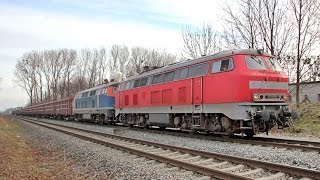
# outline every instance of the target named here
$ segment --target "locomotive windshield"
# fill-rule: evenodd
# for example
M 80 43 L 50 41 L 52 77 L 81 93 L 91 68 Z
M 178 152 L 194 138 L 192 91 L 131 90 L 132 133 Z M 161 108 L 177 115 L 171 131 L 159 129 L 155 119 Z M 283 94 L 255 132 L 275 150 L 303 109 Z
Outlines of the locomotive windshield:
M 271 58 L 267 58 L 267 61 L 270 68 L 274 71 L 283 71 L 280 65 L 275 58 L 269 57 Z
M 266 70 L 267 68 L 263 60 L 262 59 L 262 58 L 254 56 L 247 56 L 246 58 L 246 62 L 247 66 L 249 69 L 258 70 Z

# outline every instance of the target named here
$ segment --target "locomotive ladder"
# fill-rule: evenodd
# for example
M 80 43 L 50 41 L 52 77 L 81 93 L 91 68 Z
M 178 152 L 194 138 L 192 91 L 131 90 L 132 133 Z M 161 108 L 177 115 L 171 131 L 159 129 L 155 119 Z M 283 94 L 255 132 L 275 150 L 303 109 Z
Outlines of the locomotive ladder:
M 192 127 L 200 127 L 200 123 L 202 119 L 201 113 L 192 113 Z

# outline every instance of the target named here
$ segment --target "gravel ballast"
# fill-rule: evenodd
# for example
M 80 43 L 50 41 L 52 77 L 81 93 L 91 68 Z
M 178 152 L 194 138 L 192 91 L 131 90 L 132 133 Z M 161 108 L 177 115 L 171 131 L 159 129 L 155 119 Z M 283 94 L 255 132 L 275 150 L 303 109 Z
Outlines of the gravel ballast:
M 201 150 L 212 152 L 225 154 L 259 160 L 269 161 L 271 162 L 283 164 L 316 170 L 320 170 L 320 154 L 316 152 L 305 152 L 297 150 L 290 150 L 273 147 L 269 147 L 255 146 L 248 144 L 242 144 L 207 140 L 192 138 L 162 134 L 146 132 L 131 130 L 127 128 L 123 128 L 103 126 L 88 124 L 77 123 L 68 121 L 58 121 L 52 120 L 42 119 L 42 121 L 47 121 L 59 124 L 71 125 L 77 127 L 95 131 L 114 134 L 115 132 L 119 135 L 126 137 L 140 139 L 154 142 L 158 142 L 175 146 L 184 147 Z M 117 129 L 120 129 L 118 133 Z
M 27 138 L 29 138 L 32 143 L 38 144 L 38 147 L 50 151 L 57 149 L 63 150 L 65 161 L 71 160 L 75 162 L 75 169 L 83 175 L 87 179 L 194 179 L 200 176 L 199 174 L 194 174 L 184 170 L 166 171 L 171 167 L 158 167 L 159 162 L 149 164 L 143 163 L 149 160 L 141 160 L 140 157 L 133 155 L 107 147 L 99 145 L 68 135 L 23 121 L 19 122 L 22 126 Z M 60 121 L 59 123 L 66 124 Z

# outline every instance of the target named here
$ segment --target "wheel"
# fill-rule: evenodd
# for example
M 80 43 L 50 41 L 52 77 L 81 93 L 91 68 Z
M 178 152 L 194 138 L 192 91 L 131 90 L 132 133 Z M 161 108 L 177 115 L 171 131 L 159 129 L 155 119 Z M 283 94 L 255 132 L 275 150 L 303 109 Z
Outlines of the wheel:
M 249 131 L 245 132 L 245 133 L 248 138 L 252 138 L 255 134 L 251 131 Z

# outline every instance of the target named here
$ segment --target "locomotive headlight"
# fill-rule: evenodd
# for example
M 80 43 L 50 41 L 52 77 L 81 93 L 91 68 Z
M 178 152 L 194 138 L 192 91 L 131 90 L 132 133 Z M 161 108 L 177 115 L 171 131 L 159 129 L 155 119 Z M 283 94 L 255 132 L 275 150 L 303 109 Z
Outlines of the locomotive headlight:
M 259 94 L 253 94 L 253 100 L 255 101 L 259 100 Z
M 288 99 L 288 98 L 287 94 L 283 94 L 280 96 L 280 100 L 282 100 L 287 101 Z

